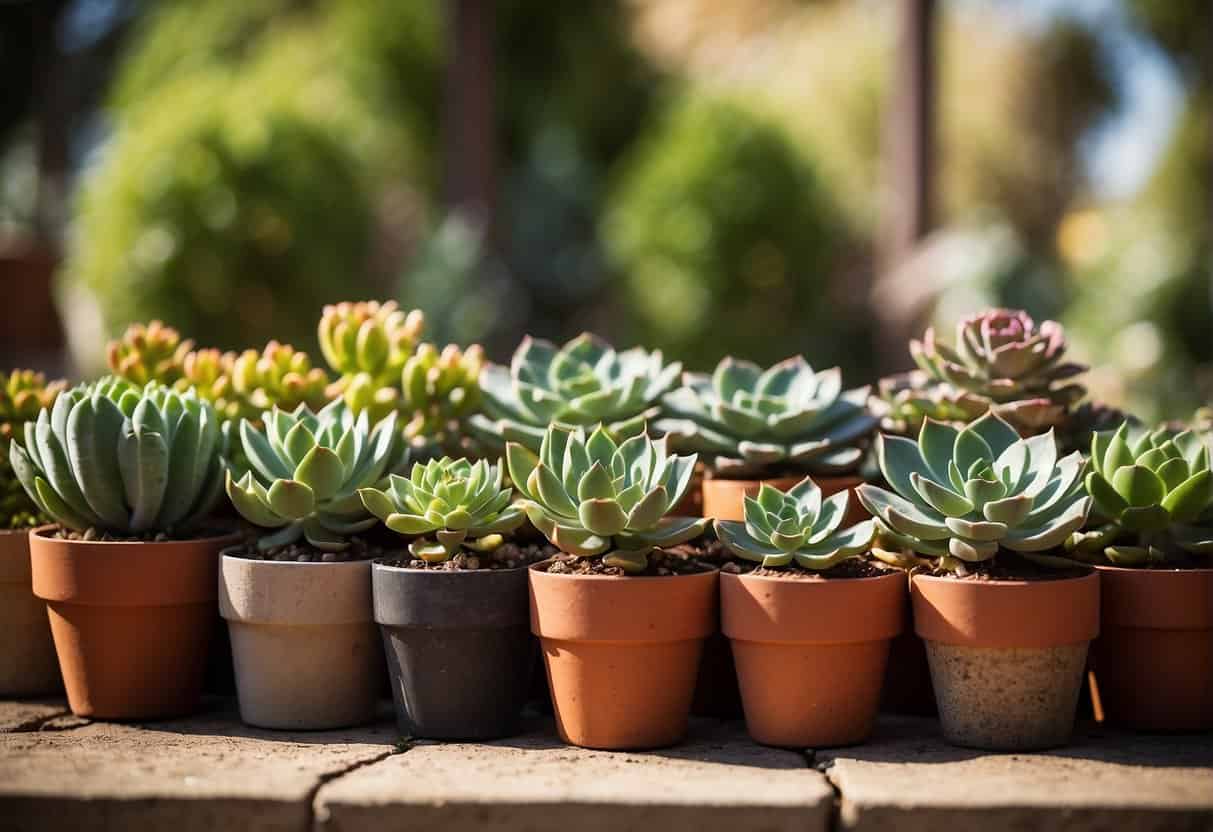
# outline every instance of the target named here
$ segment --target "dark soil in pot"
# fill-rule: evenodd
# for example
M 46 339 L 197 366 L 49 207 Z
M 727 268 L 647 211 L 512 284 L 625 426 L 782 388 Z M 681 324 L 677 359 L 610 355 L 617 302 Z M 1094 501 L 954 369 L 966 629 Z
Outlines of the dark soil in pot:
M 530 544 L 520 546 L 510 543 L 488 554 L 462 553 L 440 564 L 406 558 L 375 561 L 372 570 L 375 617 L 382 635 L 399 729 L 404 736 L 448 740 L 484 740 L 514 735 L 520 731 L 520 713 L 528 698 L 537 654 L 536 640 L 530 633 L 526 566 L 555 554 L 553 547 Z

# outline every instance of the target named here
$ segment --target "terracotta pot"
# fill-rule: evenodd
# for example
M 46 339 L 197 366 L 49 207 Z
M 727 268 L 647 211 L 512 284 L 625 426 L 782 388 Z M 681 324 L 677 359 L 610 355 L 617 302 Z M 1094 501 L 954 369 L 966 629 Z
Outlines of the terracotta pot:
M 1213 569 L 1163 570 L 1102 567 L 1097 567 L 1101 584 L 1101 634 L 1093 645 L 1095 674 L 1101 703 L 1108 722 L 1150 732 L 1198 732 L 1213 729 Z
M 49 624 L 45 603 L 33 594 L 28 529 L 0 531 L 0 697 L 17 697 L 50 693 L 62 690 L 62 682 Z
M 527 569 L 458 571 L 408 569 L 373 563 L 374 616 L 382 633 L 399 729 L 404 736 L 435 739 L 484 740 L 519 734 L 521 712 L 528 693 L 537 651 L 529 626 Z
M 110 542 L 58 539 L 50 536 L 54 529 L 45 528 L 30 535 L 33 593 L 47 602 L 51 628 L 71 710 L 78 715 L 103 719 L 153 719 L 184 715 L 196 709 L 212 630 L 218 554 L 235 536 L 164 542 Z
M 977 581 L 919 575 L 912 577 L 911 592 L 916 632 L 925 640 L 944 737 L 956 745 L 994 750 L 1030 750 L 1060 746 L 1069 742 L 1090 642 L 1099 632 L 1099 580 L 1094 571 L 1078 578 L 1029 581 Z
M 717 571 L 668 577 L 623 577 L 550 574 L 545 561 L 529 568 L 531 630 L 539 637 L 552 695 L 558 733 L 565 742 L 586 747 L 611 750 L 655 748 L 675 744 L 685 736 L 703 640 L 717 628 Z
M 263 728 L 318 730 L 351 726 L 374 720 L 384 675 L 384 661 L 378 632 L 373 617 L 370 561 L 330 562 L 293 562 L 255 560 L 224 553 L 219 573 L 219 610 L 229 624 L 239 708 L 243 722 Z
M 816 581 L 721 573 L 721 627 L 732 643 L 749 735 L 762 744 L 796 748 L 848 745 L 864 741 L 870 733 L 877 711 L 890 640 L 901 630 L 907 590 L 905 574 L 898 572 L 878 577 Z
M 744 521 L 744 500 L 745 496 L 756 497 L 762 485 L 767 484 L 785 492 L 802 480 L 803 476 L 780 477 L 756 480 L 738 480 L 705 476 L 702 483 L 702 516 L 723 520 Z M 813 476 L 813 480 L 820 488 L 824 498 L 849 489 L 852 493 L 847 516 L 843 523 L 850 526 L 871 516 L 863 508 L 854 492 L 855 488 L 865 481 L 859 476 L 821 477 Z

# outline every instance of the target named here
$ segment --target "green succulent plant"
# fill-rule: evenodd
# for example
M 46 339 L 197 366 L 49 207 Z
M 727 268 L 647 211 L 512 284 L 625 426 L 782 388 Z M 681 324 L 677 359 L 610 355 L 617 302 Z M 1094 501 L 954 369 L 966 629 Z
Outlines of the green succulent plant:
M 666 364 L 660 351 L 650 352 L 638 347 L 618 352 L 596 335 L 584 333 L 559 347 L 548 341 L 525 336 L 515 352 L 509 368 L 489 363 L 479 376 L 485 414 L 474 414 L 468 421 L 469 428 L 490 447 L 498 448 L 507 442 L 517 442 L 537 452 L 551 423 L 567 427 L 603 425 L 616 437 L 627 438 L 644 432 L 647 422 L 660 414 L 660 398 L 674 386 L 682 369 L 678 362 Z
M 135 384 L 142 385 L 152 381 L 171 386 L 185 375 L 185 362 L 194 345 L 191 340 L 183 340 L 177 330 L 157 320 L 146 323 L 131 323 L 120 338 L 110 341 L 107 347 L 107 362 L 111 372 Z
M 988 401 L 969 392 L 938 381 L 920 369 L 881 378 L 877 386 L 877 393 L 869 402 L 870 408 L 879 419 L 881 432 L 904 436 L 916 436 L 925 420 L 929 418 L 959 426 L 969 423 L 989 410 Z
M 303 404 L 291 413 L 275 408 L 264 414 L 264 430 L 245 420 L 240 425 L 240 442 L 250 467 L 238 477 L 229 469 L 226 479 L 227 493 L 237 511 L 252 524 L 277 531 L 260 538 L 256 546 L 262 551 L 304 540 L 319 551 L 341 551 L 349 547 L 348 536 L 370 529 L 377 521 L 364 506 L 357 489 L 386 484 L 386 475 L 401 465 L 400 441 L 394 412 L 372 427 L 366 412 L 355 417 L 339 399 L 315 414 Z
M 1091 445 L 1091 471 L 1086 475 L 1085 486 L 1094 501 L 1093 516 L 1098 517 L 1099 527 L 1072 535 L 1066 547 L 1083 558 L 1102 555 L 1116 565 L 1133 566 L 1168 560 L 1176 549 L 1193 554 L 1213 555 L 1213 472 L 1210 468 L 1210 451 L 1192 431 L 1177 432 L 1164 429 L 1134 432 L 1124 424 L 1116 431 L 1095 433 Z M 1131 538 L 1124 546 L 1116 542 L 1126 537 Z
M 475 344 L 462 351 L 454 344 L 447 345 L 441 352 L 432 344 L 422 343 L 404 365 L 401 378 L 402 396 L 401 407 L 406 419 L 404 435 L 413 446 L 454 454 L 464 451 L 467 441 L 465 421 L 480 409 L 481 397 L 478 381 L 483 365 L 483 348 Z
M 48 383 L 44 375 L 30 370 L 13 370 L 0 373 L 0 530 L 27 528 L 47 522 L 16 477 L 9 462 L 9 446 L 14 437 L 23 437 L 25 424 L 36 419 L 40 411 L 53 405 L 56 398 L 67 386 L 62 379 Z
M 744 504 L 745 523 L 715 520 L 715 528 L 719 539 L 735 556 L 759 563 L 765 567 L 784 567 L 794 562 L 804 569 L 816 571 L 828 569 L 842 561 L 869 551 L 875 532 L 875 521 L 869 519 L 845 529 L 840 528 L 847 513 L 850 493 L 845 490 L 823 500 L 821 489 L 808 476 L 785 493 L 767 484 L 762 485 L 756 498 L 746 496 Z
M 371 419 L 380 419 L 396 406 L 400 395 L 399 386 L 404 365 L 414 351 L 425 324 L 424 316 L 420 309 L 405 313 L 395 301 L 367 301 L 358 303 L 346 302 L 325 306 L 317 328 L 322 353 L 330 366 L 340 377 L 333 388 L 336 394 L 345 396 L 348 406 L 356 412 L 371 410 Z
M 358 491 L 365 507 L 391 530 L 403 535 L 423 535 L 409 545 L 409 552 L 418 558 L 430 562 L 445 562 L 464 548 L 479 552 L 493 551 L 504 543 L 504 535 L 517 529 L 526 519 L 521 508 L 512 504 L 512 490 L 505 485 L 503 465 L 490 465 L 485 459 L 472 463 L 467 460 L 446 457 L 424 463 L 414 463 L 409 477 L 391 475 L 389 489 L 363 488 Z
M 506 456 L 511 479 L 524 498 L 519 502 L 534 526 L 563 552 L 583 557 L 603 556 L 603 563 L 634 573 L 646 570 L 648 554 L 655 548 L 677 545 L 702 535 L 710 519 L 665 516 L 680 502 L 690 485 L 696 455 L 680 456 L 668 454 L 665 438 L 654 440 L 642 432 L 621 443 L 601 425 L 587 437 L 584 427 L 568 428 L 554 423 L 544 434 L 538 456 L 520 443 L 508 443 Z
M 788 468 L 816 473 L 838 473 L 856 469 L 862 460 L 865 440 L 876 427 L 877 419 L 867 408 L 868 387 L 843 392 L 839 368 L 815 372 L 801 355 L 781 361 L 765 371 L 754 363 L 727 357 L 718 364 L 712 375 L 685 373 L 682 386 L 664 397 L 664 417 L 656 423 L 656 432 L 668 435 L 677 447 L 711 456 L 711 465 L 720 475 L 741 478 Z
M 25 424 L 24 441 L 14 440 L 9 458 L 20 482 L 41 511 L 67 528 L 82 531 L 91 529 L 125 535 L 161 532 L 172 535 L 197 527 L 211 511 L 223 487 L 219 420 L 212 407 L 191 389 L 181 393 L 154 382 L 140 388 L 112 375 L 95 383 L 80 385 L 61 394 L 50 409 L 39 411 L 36 421 Z
M 1002 418 L 990 412 L 962 429 L 927 419 L 917 440 L 881 435 L 875 444 L 879 466 L 892 491 L 865 483 L 857 488 L 861 504 L 878 519 L 881 543 L 897 545 L 929 558 L 939 558 L 942 569 L 958 570 L 962 563 L 989 561 L 1005 548 L 1048 566 L 1069 562 L 1047 554 L 1085 523 L 1092 503 L 1081 482 L 1086 461 L 1076 452 L 1059 460 L 1052 431 L 1024 439 Z
M 1039 326 L 1023 310 L 991 309 L 961 320 L 957 325 L 955 346 L 949 346 L 938 339 L 933 328 L 928 328 L 922 340 L 911 340 L 910 351 L 920 369 L 934 379 L 981 400 L 1025 436 L 1063 425 L 1070 408 L 1085 395 L 1085 387 L 1066 381 L 1088 370 L 1084 365 L 1062 362 L 1067 346 L 1062 325 L 1047 320 Z

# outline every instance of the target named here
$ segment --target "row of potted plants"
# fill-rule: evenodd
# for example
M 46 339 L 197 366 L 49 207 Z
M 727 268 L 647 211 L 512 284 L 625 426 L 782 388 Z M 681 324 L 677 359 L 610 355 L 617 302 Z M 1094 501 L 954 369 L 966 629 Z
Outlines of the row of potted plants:
M 914 630 L 925 640 L 945 735 L 957 743 L 992 748 L 1046 747 L 1067 741 L 1092 639 L 1104 628 L 1094 656 L 1105 708 L 1111 718 L 1151 730 L 1205 730 L 1213 712 L 1210 591 L 1213 482 L 1206 445 L 1192 432 L 1119 426 L 1125 416 L 1079 406 L 1059 327 L 1000 309 L 961 323 L 954 349 L 929 334 L 911 350 L 923 368 L 874 407 L 866 390 L 844 392 L 837 371 L 815 372 L 800 358 L 767 369 L 727 358 L 710 377 L 687 374 L 642 349 L 618 353 L 588 335 L 560 347 L 528 338 L 509 366 L 480 369 L 475 408 L 446 386 L 438 363 L 421 373 L 395 327 L 416 327 L 396 309 L 355 305 L 327 312 L 321 336 L 346 365 L 333 402 L 317 410 L 270 408 L 225 420 L 210 395 L 178 376 L 173 389 L 112 378 L 66 392 L 22 427 L 10 453 L 14 472 L 37 509 L 60 524 L 32 535 L 34 593 L 46 599 L 73 710 L 104 717 L 181 713 L 196 699 L 199 673 L 181 665 L 203 655 L 216 599 L 231 633 L 242 716 L 266 727 L 332 727 L 371 715 L 386 650 L 402 732 L 433 737 L 493 737 L 514 731 L 538 635 L 562 737 L 573 743 L 614 749 L 669 744 L 684 733 L 704 641 L 720 625 L 732 644 L 749 730 L 758 741 L 797 747 L 858 742 L 871 730 L 890 642 L 904 627 L 908 584 Z M 208 534 L 224 484 L 232 507 L 262 534 L 245 539 Z M 111 351 L 129 368 L 196 362 L 176 344 L 158 364 L 142 360 L 137 338 Z M 254 398 L 264 404 L 302 389 L 289 365 Z M 375 392 L 387 363 L 410 363 L 395 397 Z M 407 452 L 434 455 L 440 447 L 478 452 L 482 460 L 437 456 L 406 469 Z M 696 488 L 703 488 L 704 517 L 679 517 Z M 723 481 L 735 486 L 728 504 L 708 494 Z M 869 448 L 879 469 L 857 476 Z M 406 410 L 427 397 L 453 406 Z M 441 443 L 427 438 L 425 424 L 440 426 Z M 1089 452 L 1059 450 L 1058 437 Z

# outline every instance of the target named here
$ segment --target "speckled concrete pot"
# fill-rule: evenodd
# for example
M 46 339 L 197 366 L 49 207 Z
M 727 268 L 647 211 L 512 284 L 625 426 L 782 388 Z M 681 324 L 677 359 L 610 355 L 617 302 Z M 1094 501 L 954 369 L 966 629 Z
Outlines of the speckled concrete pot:
M 980 581 L 914 575 L 911 592 L 916 632 L 925 640 L 944 737 L 956 745 L 993 750 L 1029 750 L 1056 747 L 1069 742 L 1090 641 L 1099 633 L 1099 579 L 1093 571 L 1082 577 L 1053 580 L 1021 581 Z
M 361 724 L 374 719 L 386 669 L 379 636 L 373 617 L 370 560 L 330 563 L 261 561 L 223 554 L 219 569 L 219 609 L 230 630 L 240 717 L 250 725 L 274 729 L 322 730 Z
M 0 697 L 30 696 L 60 691 L 63 687 L 47 614 L 46 604 L 32 593 L 28 529 L 10 531 L 0 531 Z
M 1134 569 L 1097 566 L 1101 582 L 1101 634 L 1093 646 L 1093 665 L 1102 706 L 1109 722 L 1141 731 L 1158 732 L 1199 732 L 1213 729 L 1213 569 Z

